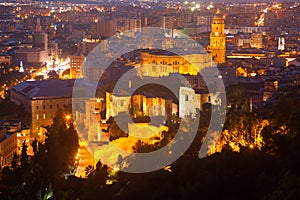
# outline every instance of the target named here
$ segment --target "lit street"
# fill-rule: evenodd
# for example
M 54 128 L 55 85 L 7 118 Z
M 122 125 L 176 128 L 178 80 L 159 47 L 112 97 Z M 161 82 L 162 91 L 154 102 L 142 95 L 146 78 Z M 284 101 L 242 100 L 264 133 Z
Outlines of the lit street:
M 91 154 L 84 145 L 80 141 L 80 147 L 76 159 L 77 157 L 76 161 L 78 162 L 78 166 L 75 172 L 75 176 L 85 178 L 85 171 L 86 167 L 90 165 L 92 166 L 93 164 L 93 156 Z

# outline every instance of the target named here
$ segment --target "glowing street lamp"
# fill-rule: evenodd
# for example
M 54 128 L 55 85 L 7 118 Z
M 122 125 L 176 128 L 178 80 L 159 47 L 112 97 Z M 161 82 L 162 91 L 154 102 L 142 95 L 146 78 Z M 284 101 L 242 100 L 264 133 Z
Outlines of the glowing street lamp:
M 70 123 L 71 115 L 67 114 L 66 116 L 65 114 L 65 118 L 66 122 L 65 122 L 68 129 L 69 129 L 70 125 Z
M 65 118 L 66 120 L 70 120 L 71 118 L 71 116 L 70 115 L 66 115 Z

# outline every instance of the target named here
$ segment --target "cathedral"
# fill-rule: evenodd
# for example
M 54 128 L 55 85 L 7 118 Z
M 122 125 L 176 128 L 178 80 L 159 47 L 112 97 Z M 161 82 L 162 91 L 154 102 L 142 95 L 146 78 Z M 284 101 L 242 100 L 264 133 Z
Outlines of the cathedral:
M 225 63 L 226 43 L 226 35 L 224 31 L 224 27 L 225 25 L 223 15 L 220 14 L 220 11 L 219 8 L 213 18 L 212 23 L 212 28 L 210 36 L 210 45 L 208 48 L 209 51 L 212 57 L 213 61 L 217 64 Z

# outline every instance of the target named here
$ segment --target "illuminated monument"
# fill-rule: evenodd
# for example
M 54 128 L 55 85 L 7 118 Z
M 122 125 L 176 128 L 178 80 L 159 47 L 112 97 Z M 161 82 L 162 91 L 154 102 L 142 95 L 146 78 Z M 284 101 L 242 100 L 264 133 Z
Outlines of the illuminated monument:
M 224 25 L 225 27 L 223 15 L 220 14 L 220 12 L 219 8 L 214 16 L 212 23 L 212 30 L 210 36 L 210 45 L 208 48 L 208 49 L 211 54 L 212 58 L 216 64 L 225 63 L 226 43 L 226 35 L 224 31 Z

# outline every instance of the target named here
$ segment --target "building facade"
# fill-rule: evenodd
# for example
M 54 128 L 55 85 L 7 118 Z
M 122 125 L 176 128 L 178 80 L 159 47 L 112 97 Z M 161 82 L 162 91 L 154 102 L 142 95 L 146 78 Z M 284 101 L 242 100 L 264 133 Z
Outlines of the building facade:
M 43 50 L 47 50 L 48 48 L 48 40 L 47 33 L 44 33 L 41 32 L 33 34 L 33 42 L 32 44 L 33 48 L 39 48 Z
M 115 95 L 112 93 L 106 92 L 106 119 L 109 119 L 109 117 L 114 117 L 121 113 L 128 113 L 134 117 L 148 116 L 153 117 L 158 117 L 162 116 L 164 117 L 173 115 L 178 113 L 178 107 L 172 100 L 161 97 L 142 94 L 136 94 L 132 96 L 126 95 L 127 94 L 121 95 Z
M 15 86 L 10 89 L 10 101 L 11 101 L 18 105 L 23 105 L 26 111 L 31 114 L 31 133 L 30 138 L 38 138 L 42 140 L 44 139 L 42 134 L 45 127 L 50 125 L 53 123 L 53 119 L 56 115 L 58 111 L 66 108 L 70 106 L 72 102 L 72 95 L 74 80 L 45 80 L 41 81 L 26 81 L 19 84 Z
M 94 39 L 84 38 L 82 41 L 82 48 L 83 46 L 82 52 L 84 56 L 86 56 L 100 43 L 100 39 Z
M 17 133 L 7 134 L 6 129 L 5 127 L 0 127 L 0 169 L 5 166 L 9 166 L 11 163 L 12 159 L 14 155 L 17 151 Z
M 82 55 L 72 55 L 74 56 L 70 56 L 70 77 L 71 79 L 78 78 L 82 77 L 82 70 L 83 64 L 85 57 Z
M 212 28 L 210 36 L 210 43 L 209 50 L 213 59 L 213 60 L 216 64 L 225 63 L 226 45 L 226 35 L 224 29 L 225 25 L 223 16 L 220 13 L 220 11 L 219 8 L 214 16 L 212 23 Z
M 25 65 L 27 65 L 40 66 L 44 64 L 48 58 L 48 50 L 43 50 L 39 48 L 25 48 L 21 49 L 17 49 L 14 53 L 14 63 L 20 63 L 21 60 Z
M 141 68 L 137 69 L 139 73 L 143 76 L 149 76 L 154 77 L 167 76 L 172 73 L 188 74 L 193 75 L 197 75 L 200 70 L 207 67 L 210 67 L 211 65 L 209 54 L 205 53 L 191 54 L 187 54 L 182 56 L 180 55 L 170 55 L 167 53 L 157 53 L 141 52 Z
M 250 44 L 251 48 L 256 48 L 258 49 L 263 48 L 263 37 L 262 33 L 252 33 L 251 35 L 251 39 Z
M 112 36 L 115 35 L 116 31 L 116 26 L 117 28 L 116 21 L 117 20 L 111 19 L 103 19 L 105 20 L 96 21 L 90 25 L 90 33 L 91 33 L 93 37 L 98 38 L 107 38 Z

